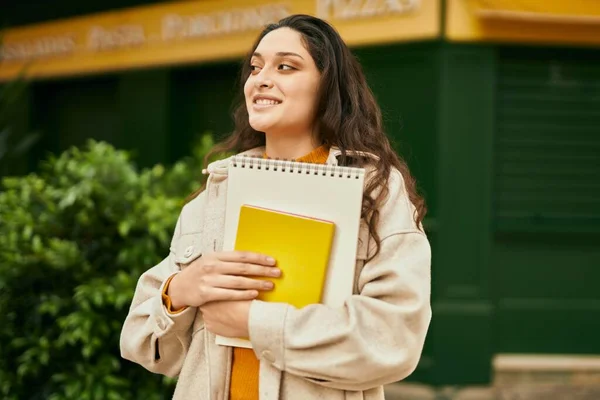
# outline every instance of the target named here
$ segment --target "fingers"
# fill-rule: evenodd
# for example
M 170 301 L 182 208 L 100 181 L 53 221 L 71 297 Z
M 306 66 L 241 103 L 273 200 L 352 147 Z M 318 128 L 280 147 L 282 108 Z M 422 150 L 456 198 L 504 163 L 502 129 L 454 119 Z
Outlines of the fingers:
M 250 276 L 280 277 L 281 273 L 281 270 L 275 267 L 265 267 L 265 266 L 247 263 L 232 263 L 223 263 L 220 272 L 227 275 Z
M 239 276 L 221 275 L 216 276 L 206 277 L 202 285 L 198 287 L 198 297 L 202 300 L 197 303 L 200 305 L 215 301 L 251 300 L 257 297 L 260 291 L 265 291 L 272 290 L 275 285 L 271 282 Z
M 262 265 L 267 266 L 274 266 L 276 262 L 274 259 L 268 256 L 261 254 L 249 252 L 231 251 L 226 252 L 222 252 L 218 254 L 218 257 L 221 261 L 239 263 L 245 263 Z
M 265 255 L 249 252 L 244 252 L 233 251 L 229 252 L 222 252 L 214 255 L 216 260 L 214 267 L 218 267 L 218 272 L 222 274 L 249 276 L 256 276 L 277 277 L 281 275 L 281 271 L 275 267 L 275 260 Z M 205 266 L 209 266 L 207 263 Z
M 252 300 L 257 297 L 259 292 L 255 290 L 237 290 L 220 288 L 216 287 L 211 288 L 206 290 L 206 297 L 210 299 L 205 302 L 206 303 L 214 301 L 233 301 Z
M 198 260 L 191 270 L 190 281 L 191 287 L 196 287 L 198 291 L 192 290 L 190 295 L 193 296 L 192 302 L 197 306 L 214 301 L 252 300 L 257 297 L 260 291 L 272 290 L 274 286 L 272 282 L 259 279 L 252 279 L 251 276 L 258 277 L 269 277 L 273 278 L 281 276 L 281 271 L 275 267 L 276 261 L 265 255 L 248 252 L 241 252 L 233 251 L 208 254 Z
M 272 290 L 274 286 L 273 282 L 267 281 L 248 278 L 240 276 L 222 275 L 214 278 L 211 287 L 228 289 L 245 290 Z

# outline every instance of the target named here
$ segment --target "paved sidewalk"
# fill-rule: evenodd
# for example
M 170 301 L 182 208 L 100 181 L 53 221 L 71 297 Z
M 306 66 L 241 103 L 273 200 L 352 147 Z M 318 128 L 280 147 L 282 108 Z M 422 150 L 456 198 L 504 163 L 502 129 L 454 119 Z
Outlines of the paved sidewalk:
M 499 387 L 478 386 L 458 387 L 442 387 L 436 388 L 426 385 L 402 383 L 386 386 L 386 400 L 600 400 L 600 384 L 585 384 L 577 385 L 555 384 L 523 384 Z
M 600 400 L 600 355 L 563 355 L 541 354 L 500 354 L 494 357 L 493 365 L 494 374 L 493 382 L 488 386 L 456 386 L 434 387 L 416 383 L 400 382 L 386 387 L 386 400 Z
M 426 385 L 407 383 L 399 383 L 387 386 L 385 391 L 386 395 L 386 400 L 496 400 L 492 387 L 442 387 L 436 388 Z

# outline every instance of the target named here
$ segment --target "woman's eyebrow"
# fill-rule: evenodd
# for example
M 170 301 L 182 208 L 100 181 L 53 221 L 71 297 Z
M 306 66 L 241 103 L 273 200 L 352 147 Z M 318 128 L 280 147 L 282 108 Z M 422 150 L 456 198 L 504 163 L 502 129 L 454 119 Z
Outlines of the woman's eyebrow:
M 304 58 L 300 55 L 296 53 L 292 52 L 278 52 L 277 51 L 276 56 L 281 57 L 289 56 L 298 57 L 301 59 L 303 59 Z M 263 58 L 262 54 L 257 52 L 254 52 L 252 57 Z

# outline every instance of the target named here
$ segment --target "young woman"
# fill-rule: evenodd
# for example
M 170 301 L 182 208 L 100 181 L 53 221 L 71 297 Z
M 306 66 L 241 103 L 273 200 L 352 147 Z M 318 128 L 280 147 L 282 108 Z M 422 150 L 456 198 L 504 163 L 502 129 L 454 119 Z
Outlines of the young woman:
M 121 355 L 154 372 L 179 377 L 174 399 L 194 400 L 291 399 L 384 399 L 383 385 L 406 378 L 417 366 L 430 320 L 430 247 L 421 223 L 426 210 L 406 165 L 393 151 L 383 131 L 380 112 L 359 65 L 336 31 L 322 19 L 296 14 L 267 27 L 259 37 L 242 69 L 243 100 L 235 115 L 235 133 L 216 151 L 231 150 L 254 156 L 290 159 L 314 163 L 337 162 L 343 165 L 359 165 L 367 169 L 359 243 L 355 267 L 355 293 L 338 309 L 318 304 L 300 309 L 281 303 L 267 303 L 254 299 L 261 290 L 272 290 L 273 284 L 253 277 L 278 277 L 280 272 L 269 255 L 222 251 L 227 169 L 227 159 L 209 164 L 207 186 L 183 208 L 176 227 L 169 256 L 141 276 L 121 337 Z M 254 349 L 234 349 L 215 344 L 215 335 L 249 338 Z

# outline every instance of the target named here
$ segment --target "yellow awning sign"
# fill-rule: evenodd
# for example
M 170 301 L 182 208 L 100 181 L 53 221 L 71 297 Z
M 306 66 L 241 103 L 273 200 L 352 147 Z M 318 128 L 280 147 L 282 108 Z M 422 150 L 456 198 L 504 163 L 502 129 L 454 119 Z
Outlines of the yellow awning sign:
M 76 75 L 136 68 L 238 58 L 248 51 L 256 36 L 264 26 L 289 15 L 298 13 L 316 15 L 332 23 L 349 45 L 363 45 L 414 40 L 424 40 L 440 37 L 440 0 L 290 0 L 286 1 L 268 0 L 195 0 L 159 4 L 10 29 L 2 33 L 3 46 L 0 50 L 0 80 L 5 80 L 15 76 L 27 66 L 27 75 L 38 78 Z
M 446 19 L 446 37 L 452 41 L 474 42 L 479 41 L 541 43 L 594 45 L 600 44 L 600 1 L 595 0 L 448 0 Z

